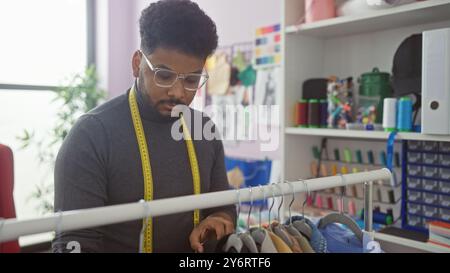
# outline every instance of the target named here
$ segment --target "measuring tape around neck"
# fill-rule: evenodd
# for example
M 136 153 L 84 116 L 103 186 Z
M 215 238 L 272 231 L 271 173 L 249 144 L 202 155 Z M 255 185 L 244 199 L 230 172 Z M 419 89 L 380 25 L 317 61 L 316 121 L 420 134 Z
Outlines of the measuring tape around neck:
M 144 195 L 145 201 L 153 200 L 153 182 L 152 171 L 150 161 L 150 155 L 148 151 L 147 143 L 137 103 L 136 98 L 136 90 L 133 86 L 129 93 L 129 104 L 134 128 L 139 148 L 144 181 Z M 200 186 L 200 175 L 198 163 L 192 138 L 183 116 L 180 119 L 183 130 L 183 134 L 186 144 L 193 180 L 194 194 L 200 194 L 201 191 Z M 143 252 L 148 253 L 153 253 L 153 222 L 151 217 L 143 220 L 143 227 L 145 227 L 143 242 Z M 198 209 L 194 211 L 193 222 L 196 227 L 200 221 L 200 214 Z

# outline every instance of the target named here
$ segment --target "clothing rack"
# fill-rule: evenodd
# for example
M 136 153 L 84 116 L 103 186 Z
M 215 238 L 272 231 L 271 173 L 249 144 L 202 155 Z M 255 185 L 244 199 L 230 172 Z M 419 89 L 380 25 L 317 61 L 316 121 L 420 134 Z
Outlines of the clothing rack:
M 385 168 L 378 170 L 358 173 L 281 183 L 258 187 L 235 190 L 231 190 L 155 200 L 147 202 L 142 201 L 133 203 L 78 210 L 59 212 L 39 218 L 26 220 L 9 219 L 0 222 L 0 242 L 14 240 L 21 236 L 54 231 L 58 232 L 82 229 L 113 224 L 146 218 L 191 211 L 198 209 L 204 209 L 234 204 L 267 198 L 303 192 L 311 192 L 331 188 L 363 183 L 367 186 L 365 192 L 366 197 L 365 208 L 365 231 L 372 231 L 372 181 L 391 179 L 391 172 Z

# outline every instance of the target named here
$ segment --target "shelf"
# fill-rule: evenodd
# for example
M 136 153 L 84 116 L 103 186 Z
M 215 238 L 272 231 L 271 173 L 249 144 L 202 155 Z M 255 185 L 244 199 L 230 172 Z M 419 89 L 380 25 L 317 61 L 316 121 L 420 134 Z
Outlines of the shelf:
M 287 26 L 285 30 L 288 33 L 299 33 L 303 35 L 325 38 L 357 34 L 396 28 L 413 25 L 430 23 L 447 20 L 450 20 L 450 0 L 429 0 L 425 1 L 403 5 L 393 8 L 371 11 L 361 15 L 354 15 L 338 17 L 301 25 L 297 26 Z
M 349 130 L 341 129 L 324 129 L 302 128 L 290 127 L 285 129 L 285 134 L 290 135 L 317 136 L 335 138 L 363 139 L 374 140 L 388 140 L 389 132 L 377 131 Z M 407 140 L 430 141 L 437 141 L 450 142 L 450 136 L 429 135 L 418 133 L 398 133 L 396 139 L 397 140 Z

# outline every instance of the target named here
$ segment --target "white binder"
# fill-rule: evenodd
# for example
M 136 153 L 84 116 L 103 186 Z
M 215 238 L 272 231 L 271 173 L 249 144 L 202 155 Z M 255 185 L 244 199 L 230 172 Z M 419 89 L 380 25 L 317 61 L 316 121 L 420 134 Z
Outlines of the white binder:
M 427 134 L 431 134 L 450 135 L 450 28 L 444 28 L 423 32 L 422 91 L 422 133 Z

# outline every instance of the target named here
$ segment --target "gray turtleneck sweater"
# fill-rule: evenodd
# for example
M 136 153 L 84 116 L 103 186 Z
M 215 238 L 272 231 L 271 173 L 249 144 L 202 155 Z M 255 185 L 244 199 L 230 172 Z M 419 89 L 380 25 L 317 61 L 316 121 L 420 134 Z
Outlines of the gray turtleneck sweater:
M 144 199 L 144 186 L 141 161 L 128 103 L 128 92 L 111 100 L 82 116 L 76 123 L 66 138 L 58 154 L 55 167 L 55 211 L 67 211 L 135 202 Z M 148 102 L 142 92 L 137 92 L 137 100 L 148 145 L 153 176 L 154 190 L 154 199 L 166 198 L 193 194 L 193 180 L 185 140 L 177 141 L 171 137 L 171 128 L 175 119 L 161 116 Z M 129 222 L 68 232 L 57 234 L 52 246 L 54 252 L 68 252 L 66 244 L 71 241 L 79 242 L 82 252 L 138 252 L 140 232 L 142 227 L 142 219 Z M 189 236 L 193 228 L 193 212 L 187 212 L 153 218 L 154 252 L 192 252 L 189 242 Z M 224 152 L 221 140 L 204 140 L 193 140 L 200 170 L 202 193 L 229 189 L 224 161 Z M 202 219 L 213 213 L 221 211 L 226 212 L 235 220 L 236 214 L 234 205 L 200 211 Z M 193 115 L 202 115 L 198 111 L 191 110 Z M 208 118 L 203 118 L 203 125 L 207 122 Z

